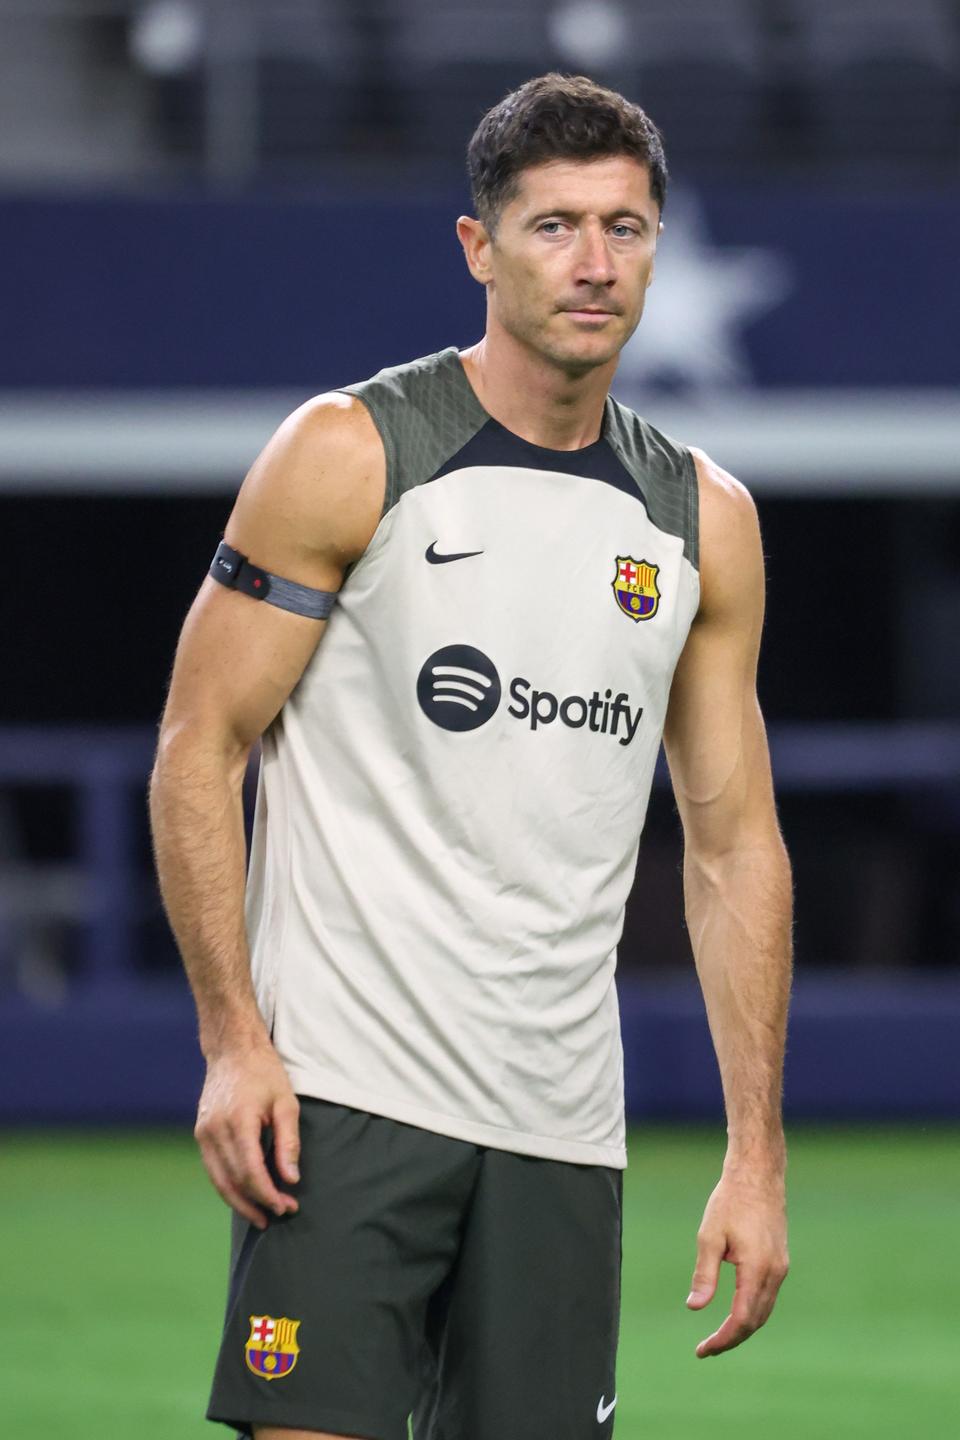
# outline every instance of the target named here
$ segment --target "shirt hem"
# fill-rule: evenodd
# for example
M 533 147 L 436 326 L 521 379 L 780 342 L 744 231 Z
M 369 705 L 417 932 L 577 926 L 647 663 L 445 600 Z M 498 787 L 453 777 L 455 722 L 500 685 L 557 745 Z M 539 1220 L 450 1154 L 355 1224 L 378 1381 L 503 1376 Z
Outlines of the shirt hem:
M 598 1165 L 616 1169 L 627 1169 L 627 1148 L 527 1133 L 458 1116 L 450 1116 L 397 1098 L 366 1090 L 335 1076 L 323 1076 L 299 1066 L 287 1065 L 286 1069 L 293 1088 L 298 1094 L 365 1111 L 455 1139 L 525 1155 L 583 1165 Z

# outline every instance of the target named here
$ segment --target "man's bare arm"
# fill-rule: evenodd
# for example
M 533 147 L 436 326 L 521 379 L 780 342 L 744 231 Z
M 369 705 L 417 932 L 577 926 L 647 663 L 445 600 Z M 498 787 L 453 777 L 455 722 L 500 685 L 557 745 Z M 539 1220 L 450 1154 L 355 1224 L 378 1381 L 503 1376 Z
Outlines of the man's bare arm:
M 296 1201 L 274 1185 L 261 1155 L 261 1128 L 272 1126 L 279 1173 L 290 1184 L 298 1179 L 298 1105 L 255 1002 L 244 918 L 246 863 L 241 786 L 251 749 L 278 714 L 313 654 L 326 625 L 227 589 L 206 577 L 181 632 L 150 787 L 150 811 L 156 862 L 163 898 L 195 997 L 207 1074 L 198 1114 L 196 1134 L 211 1180 L 227 1202 L 258 1226 L 267 1223 L 260 1205 L 280 1214 L 296 1208 Z M 337 591 L 347 564 L 364 552 L 381 515 L 385 479 L 382 443 L 362 402 L 335 394 L 308 402 L 281 425 L 245 479 L 226 529 L 226 540 L 260 567 L 312 588 Z
M 701 549 L 701 605 L 675 673 L 663 739 L 684 831 L 684 891 L 687 922 L 721 1075 L 728 1123 L 728 1144 L 722 1178 L 709 1200 L 698 1237 L 698 1255 L 689 1305 L 701 1309 L 715 1293 L 721 1260 L 737 1265 L 737 1288 L 731 1313 L 718 1330 L 696 1348 L 701 1358 L 740 1344 L 767 1320 L 788 1267 L 784 1186 L 786 1157 L 781 1114 L 782 1072 L 791 972 L 792 888 L 790 866 L 777 821 L 766 736 L 756 694 L 756 673 L 764 606 L 763 558 L 755 507 L 745 488 L 695 451 L 700 487 Z

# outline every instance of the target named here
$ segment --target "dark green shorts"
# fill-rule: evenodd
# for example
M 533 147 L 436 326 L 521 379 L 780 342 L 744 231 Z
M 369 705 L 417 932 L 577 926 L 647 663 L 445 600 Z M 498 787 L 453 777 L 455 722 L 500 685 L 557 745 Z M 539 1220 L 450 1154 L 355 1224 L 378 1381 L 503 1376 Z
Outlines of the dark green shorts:
M 248 1435 L 257 1423 L 384 1440 L 407 1440 L 411 1412 L 415 1440 L 607 1440 L 613 1431 L 620 1296 L 622 1171 L 571 1164 L 479 1146 L 325 1101 L 302 1099 L 300 1211 L 260 1230 L 235 1217 L 229 1305 L 208 1415 Z

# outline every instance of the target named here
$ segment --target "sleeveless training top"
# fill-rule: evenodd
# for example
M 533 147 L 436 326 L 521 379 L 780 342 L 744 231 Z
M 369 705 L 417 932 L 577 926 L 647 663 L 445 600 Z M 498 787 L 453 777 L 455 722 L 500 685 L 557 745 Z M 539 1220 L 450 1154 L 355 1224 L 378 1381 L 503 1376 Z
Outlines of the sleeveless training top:
M 674 669 L 699 603 L 697 479 L 692 455 L 609 397 L 599 440 L 577 451 L 546 450 L 509 432 L 483 410 L 454 347 L 344 388 L 366 404 L 386 446 L 387 482 L 384 515 L 363 557 L 349 570 L 319 647 L 263 741 L 247 896 L 247 917 L 257 998 L 296 1091 L 486 1146 L 576 1163 L 626 1166 L 621 1038 L 613 972 Z

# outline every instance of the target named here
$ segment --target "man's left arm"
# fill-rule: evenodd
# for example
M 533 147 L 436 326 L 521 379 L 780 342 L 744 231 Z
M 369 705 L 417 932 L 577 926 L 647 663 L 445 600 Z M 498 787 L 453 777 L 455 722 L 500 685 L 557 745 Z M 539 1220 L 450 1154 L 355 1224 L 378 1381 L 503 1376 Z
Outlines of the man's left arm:
M 756 675 L 764 606 L 763 556 L 755 505 L 744 487 L 695 450 L 700 496 L 700 606 L 675 672 L 664 733 L 665 749 L 684 833 L 684 894 L 686 919 L 722 1080 L 729 1138 L 722 1174 L 708 1201 L 698 1235 L 697 1259 L 688 1307 L 699 1310 L 713 1298 L 723 1260 L 736 1266 L 736 1287 L 731 1312 L 716 1331 L 696 1347 L 701 1358 L 734 1348 L 766 1322 L 788 1268 L 785 1193 L 786 1156 L 781 1111 L 783 1059 L 791 974 L 792 888 L 790 865 L 777 821 L 766 735 L 756 693 Z

